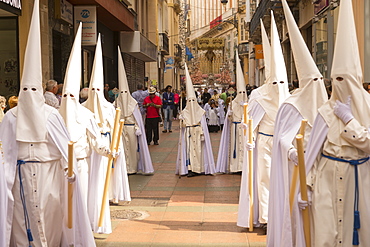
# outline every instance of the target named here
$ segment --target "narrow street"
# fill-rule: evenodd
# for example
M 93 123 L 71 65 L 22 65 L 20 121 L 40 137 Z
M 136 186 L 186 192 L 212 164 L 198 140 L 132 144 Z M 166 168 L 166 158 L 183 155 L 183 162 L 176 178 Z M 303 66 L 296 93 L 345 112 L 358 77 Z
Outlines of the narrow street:
M 250 233 L 245 229 L 236 226 L 240 180 L 241 175 L 226 175 L 187 177 L 180 177 L 175 174 L 177 152 L 179 133 L 178 121 L 174 121 L 173 133 L 160 133 L 159 146 L 149 146 L 155 171 L 153 176 L 134 175 L 129 176 L 132 201 L 123 203 L 118 206 L 111 206 L 111 213 L 113 228 L 113 233 L 109 235 L 95 235 L 97 246 L 101 247 L 128 246 L 225 246 L 231 247 L 238 246 L 248 246 L 252 247 L 265 246 L 266 236 L 256 227 L 254 232 Z M 221 132 L 217 133 L 210 133 L 213 145 L 213 150 L 216 161 Z

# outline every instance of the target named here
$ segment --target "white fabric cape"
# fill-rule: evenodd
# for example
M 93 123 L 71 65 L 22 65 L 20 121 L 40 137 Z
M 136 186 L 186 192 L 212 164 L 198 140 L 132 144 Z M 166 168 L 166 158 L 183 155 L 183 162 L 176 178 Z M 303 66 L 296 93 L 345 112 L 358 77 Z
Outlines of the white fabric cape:
M 3 151 L 1 141 L 0 144 L 0 173 L 0 209 L 1 207 L 0 214 L 0 246 L 6 246 L 7 239 L 6 237 L 7 230 L 6 232 L 7 212 L 8 201 L 7 194 L 7 188 L 5 172 L 5 167 L 3 161 L 4 163 Z M 0 128 L 1 130 L 1 126 L 0 124 Z
M 225 117 L 223 129 L 222 131 L 220 144 L 217 161 L 216 168 L 216 172 L 219 173 L 227 173 L 228 171 L 229 153 L 230 137 L 231 125 L 231 121 L 229 117 Z M 227 110 L 226 116 L 229 116 L 229 111 L 231 110 Z
M 297 194 L 299 190 L 299 183 L 297 183 L 297 187 L 292 217 L 290 211 L 289 198 L 290 192 L 291 176 L 289 175 L 294 165 L 288 160 L 287 155 L 296 135 L 298 134 L 300 127 L 301 121 L 303 118 L 297 108 L 288 103 L 283 103 L 278 112 L 275 122 L 275 128 L 273 140 L 273 146 L 271 168 L 270 178 L 269 211 L 269 224 L 267 238 L 267 246 L 271 247 L 276 246 L 283 246 L 287 247 L 298 246 L 303 247 L 305 246 L 301 216 L 300 210 L 298 209 L 297 198 Z M 291 217 L 295 218 L 295 226 L 292 226 Z M 294 238 L 292 235 L 292 229 L 295 229 L 296 235 Z
M 16 135 L 16 120 L 15 113 L 17 110 L 17 106 L 6 113 L 0 129 L 0 139 L 4 146 L 4 151 L 5 173 L 7 181 L 8 198 L 7 219 L 7 227 L 6 236 L 7 246 L 9 246 L 10 237 L 13 214 L 13 210 L 14 200 L 12 194 L 12 189 L 16 173 L 16 169 L 18 149 L 18 145 L 15 137 Z M 81 247 L 88 246 L 95 246 L 94 238 L 90 226 L 85 206 L 81 197 L 81 196 L 77 172 L 75 169 L 76 180 L 73 187 L 73 215 L 73 226 L 71 230 L 67 228 L 66 224 L 63 224 L 63 241 L 60 246 L 67 247 L 72 245 Z M 64 161 L 67 162 L 68 158 L 68 142 L 69 140 L 68 133 L 64 125 L 64 122 L 57 110 L 49 106 L 45 105 L 46 127 L 48 133 L 63 156 Z M 67 185 L 67 179 L 65 184 Z
M 143 121 L 141 113 L 137 104 L 136 104 L 135 108 L 133 112 L 134 117 L 139 127 L 142 134 L 138 137 L 138 141 L 140 149 L 139 154 L 138 167 L 138 171 L 140 170 L 144 173 L 153 173 L 154 171 L 151 158 L 148 147 L 146 137 L 145 127 Z
M 201 125 L 203 132 L 205 141 L 204 149 L 202 150 L 204 163 L 203 165 L 205 174 L 214 174 L 215 172 L 215 164 L 213 156 L 212 147 L 208 130 L 208 128 L 204 114 L 201 119 Z M 180 131 L 180 135 L 179 142 L 177 159 L 176 166 L 176 174 L 180 175 L 184 175 L 188 174 L 188 170 L 186 164 L 186 159 L 183 157 L 186 157 L 186 148 L 185 131 L 186 127 L 182 127 Z
M 248 156 L 248 152 L 244 152 L 243 166 L 241 183 L 240 188 L 239 202 L 238 209 L 238 213 L 237 226 L 249 228 L 249 217 L 250 213 L 249 208 L 249 172 Z M 254 225 L 259 226 L 258 218 L 259 220 L 259 211 L 258 207 L 259 203 L 258 201 L 257 184 L 258 155 L 257 148 L 254 148 L 253 151 L 253 167 L 254 175 L 253 173 L 254 203 L 254 220 L 253 218 Z M 265 113 L 265 112 L 261 105 L 257 101 L 253 101 L 248 108 L 248 114 L 251 119 L 253 119 L 253 130 L 255 130 Z M 257 147 L 258 143 L 256 141 L 255 146 Z M 248 139 L 246 136 L 246 140 Z M 257 138 L 254 139 L 257 140 Z

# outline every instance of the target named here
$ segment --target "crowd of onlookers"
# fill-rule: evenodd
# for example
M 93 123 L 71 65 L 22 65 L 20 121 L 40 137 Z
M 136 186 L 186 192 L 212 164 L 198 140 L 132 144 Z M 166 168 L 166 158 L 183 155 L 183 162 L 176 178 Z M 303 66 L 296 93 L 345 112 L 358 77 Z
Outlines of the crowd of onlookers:
M 186 92 L 185 88 L 178 89 L 174 89 L 169 85 L 160 90 L 152 86 L 146 89 L 142 84 L 138 84 L 136 91 L 132 93 L 132 97 L 137 101 L 142 115 L 146 123 L 147 131 L 147 140 L 149 145 L 154 140 L 154 144 L 158 144 L 159 134 L 159 126 L 163 127 L 162 133 L 172 132 L 172 121 L 179 119 L 179 114 L 186 106 Z M 236 95 L 236 89 L 234 85 L 221 88 L 196 88 L 196 95 L 198 103 L 206 112 L 206 118 L 210 132 L 217 132 L 222 129 L 228 106 Z M 59 84 L 54 80 L 49 80 L 45 85 L 45 91 L 44 95 L 46 104 L 59 109 L 63 90 L 63 83 Z M 7 104 L 5 97 L 0 96 L 0 123 L 4 112 L 17 105 L 18 97 L 14 96 L 9 97 Z M 119 92 L 117 88 L 111 89 L 107 82 L 104 86 L 104 98 L 113 104 Z M 88 88 L 82 88 L 79 97 L 80 103 L 84 102 L 88 96 Z M 289 85 L 289 90 L 292 94 L 299 86 L 298 80 L 293 80 Z M 331 93 L 331 81 L 325 78 L 324 82 L 329 98 Z M 246 84 L 246 90 L 248 97 L 257 86 Z M 370 93 L 370 85 L 365 83 L 363 88 Z M 158 107 L 153 106 L 154 101 L 158 103 Z

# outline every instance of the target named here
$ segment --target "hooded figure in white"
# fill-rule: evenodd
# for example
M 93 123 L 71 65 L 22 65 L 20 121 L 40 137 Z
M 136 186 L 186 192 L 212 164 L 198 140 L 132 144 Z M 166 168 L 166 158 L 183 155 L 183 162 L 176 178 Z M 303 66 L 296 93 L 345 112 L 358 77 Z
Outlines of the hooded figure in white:
M 271 59 L 270 60 L 271 53 L 271 49 L 269 40 L 262 20 L 260 18 L 261 29 L 262 43 L 264 59 L 265 75 L 265 83 L 261 86 L 256 89 L 252 90 L 251 94 L 249 95 L 248 104 L 251 104 L 255 99 L 259 97 L 265 93 L 268 87 L 267 88 L 267 83 L 269 79 L 270 75 L 270 71 Z
M 88 99 L 82 104 L 93 113 L 100 130 L 101 136 L 106 146 L 110 146 L 111 138 L 111 134 L 113 131 L 115 112 L 114 106 L 104 98 L 103 90 L 104 84 L 104 80 L 102 54 L 100 35 L 99 35 L 96 47 L 94 61 L 89 89 Z M 104 186 L 108 162 L 108 158 L 100 155 L 94 151 L 91 157 L 91 164 L 95 165 L 90 168 L 90 179 L 88 195 L 89 206 L 88 211 L 93 231 L 99 233 L 112 233 L 108 196 L 107 198 L 103 223 L 103 227 L 98 227 L 98 222 L 100 213 Z M 111 178 L 109 192 L 110 193 L 109 198 L 115 202 L 119 200 L 126 201 L 131 201 L 126 165 L 125 156 L 121 139 L 120 146 L 120 151 L 118 156 L 117 156 L 113 165 L 114 169 Z
M 254 150 L 254 169 L 255 175 L 254 188 L 255 192 L 258 196 L 258 200 L 254 204 L 256 211 L 254 213 L 255 219 L 253 220 L 254 224 L 267 224 L 268 220 L 268 206 L 270 182 L 270 173 L 273 139 L 276 114 L 280 106 L 289 95 L 286 70 L 277 29 L 272 11 L 271 14 L 271 65 L 270 78 L 267 82 L 265 92 L 253 101 L 248 108 L 248 114 L 253 120 L 253 129 L 256 142 Z M 237 225 L 243 227 L 249 227 L 249 218 L 248 205 L 246 205 L 246 210 L 238 219 Z M 244 194 L 240 196 L 240 203 L 245 203 L 248 201 L 241 198 L 249 198 L 249 194 L 246 188 Z M 241 184 L 245 186 L 249 183 L 246 181 L 249 176 L 243 176 Z M 247 149 L 254 148 L 251 146 L 247 146 Z M 243 172 L 247 173 L 247 168 Z M 248 167 L 248 163 L 244 165 Z
M 284 10 L 291 44 L 300 86 L 280 107 L 275 122 L 275 127 L 273 141 L 273 153 L 271 165 L 270 182 L 269 213 L 269 224 L 267 238 L 267 246 L 301 247 L 305 246 L 301 216 L 301 212 L 298 207 L 297 200 L 297 191 L 295 197 L 295 202 L 290 213 L 289 197 L 293 171 L 294 167 L 297 163 L 297 151 L 295 147 L 295 137 L 299 132 L 302 119 L 307 119 L 307 124 L 305 130 L 305 147 L 309 138 L 313 124 L 319 108 L 328 100 L 326 90 L 320 73 L 307 47 L 286 1 L 282 0 Z M 306 105 L 309 101 L 309 107 Z
M 203 173 L 206 174 L 215 174 L 215 166 L 207 123 L 205 117 L 205 112 L 198 104 L 189 72 L 186 63 L 185 65 L 186 83 L 187 105 L 181 113 L 180 118 L 181 119 L 180 126 L 181 127 L 178 154 L 176 165 L 176 174 L 192 176 Z
M 122 139 L 124 143 L 125 154 L 128 174 L 132 174 L 140 171 L 145 174 L 153 173 L 154 171 L 146 139 L 145 128 L 137 101 L 131 96 L 129 89 L 125 70 L 120 49 L 118 48 L 118 78 L 120 93 L 115 103 L 121 110 L 121 119 L 125 120 L 123 130 Z
M 238 52 L 236 52 L 236 77 L 237 95 L 230 104 L 227 112 L 227 116 L 224 122 L 223 130 L 222 132 L 216 168 L 216 172 L 225 173 L 233 173 L 242 171 L 245 146 L 244 143 L 244 129 L 242 125 L 243 116 L 244 112 L 244 103 L 248 101 L 246 90 L 246 86 L 243 74 L 240 63 Z
M 89 169 L 91 167 L 90 160 L 91 150 L 93 149 L 99 154 L 107 156 L 109 153 L 109 147 L 102 140 L 100 132 L 92 112 L 79 103 L 79 96 L 81 77 L 81 42 L 82 24 L 80 24 L 74 42 L 66 71 L 62 96 L 61 105 L 59 109 L 59 112 L 63 118 L 70 136 L 71 141 L 74 142 L 74 146 L 75 156 L 77 160 L 76 168 L 78 172 L 84 201 L 87 207 L 88 205 L 88 191 Z
M 78 173 L 73 177 L 66 179 L 65 174 L 68 168 L 67 163 L 67 151 L 69 136 L 62 118 L 57 110 L 45 104 L 43 99 L 41 53 L 39 7 L 39 1 L 35 0 L 24 61 L 24 68 L 21 83 L 18 106 L 13 108 L 6 113 L 0 129 L 0 136 L 4 149 L 4 168 L 7 181 L 8 199 L 8 207 L 0 210 L 7 213 L 6 228 L 2 232 L 6 232 L 6 238 L 1 238 L 0 242 L 6 240 L 6 246 L 95 246 L 85 206 L 81 196 Z M 67 181 L 73 183 L 73 229 L 67 229 Z
M 370 162 L 368 161 L 370 152 L 370 96 L 362 87 L 362 73 L 352 6 L 351 0 L 342 0 L 340 4 L 332 70 L 331 74 L 333 91 L 330 99 L 320 108 L 313 127 L 306 151 L 306 161 L 307 183 L 312 200 L 311 212 L 313 221 L 311 224 L 312 246 L 368 246 L 370 242 L 370 215 L 369 211 L 370 197 L 367 191 L 370 186 Z M 298 201 L 301 207 L 309 203 Z

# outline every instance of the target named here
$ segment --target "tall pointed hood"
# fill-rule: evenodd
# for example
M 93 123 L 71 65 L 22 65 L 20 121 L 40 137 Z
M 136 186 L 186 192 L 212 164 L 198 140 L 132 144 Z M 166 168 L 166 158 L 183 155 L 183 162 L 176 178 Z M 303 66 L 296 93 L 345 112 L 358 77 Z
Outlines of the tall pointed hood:
M 79 110 L 81 106 L 79 102 L 79 95 L 81 79 L 81 45 L 82 27 L 82 23 L 80 23 L 76 34 L 67 66 L 64 81 L 62 97 L 61 104 L 59 111 L 63 118 L 65 122 L 66 126 L 71 138 L 71 141 L 76 142 L 81 135 L 80 129 L 78 126 L 81 122 L 81 113 Z
M 295 21 L 287 3 L 286 0 L 282 0 L 283 7 L 290 40 L 297 72 L 299 81 L 299 87 L 292 96 L 287 99 L 286 103 L 289 103 L 296 107 L 304 118 L 308 119 L 308 123 L 312 126 L 318 110 L 328 99 L 327 94 L 321 73 L 319 71 L 310 53 Z M 310 102 L 310 107 L 307 107 L 307 102 Z
M 197 125 L 200 123 L 201 119 L 205 112 L 199 105 L 195 94 L 194 89 L 190 75 L 186 63 L 185 64 L 186 85 L 187 101 L 186 106 L 182 112 L 182 114 L 186 126 L 192 126 Z
M 241 121 L 243 116 L 244 111 L 243 104 L 247 102 L 248 102 L 248 97 L 246 91 L 246 86 L 243 73 L 240 62 L 238 51 L 236 51 L 235 59 L 236 65 L 236 86 L 237 88 L 236 92 L 237 94 L 233 101 L 232 100 L 231 106 L 233 113 L 233 120 L 237 121 Z
M 333 143 L 340 144 L 345 143 L 344 139 L 338 138 L 338 134 L 344 129 L 344 125 L 341 120 L 335 116 L 328 114 L 331 113 L 336 100 L 346 103 L 348 96 L 351 96 L 351 107 L 353 115 L 361 124 L 367 128 L 370 128 L 370 95 L 363 89 L 362 82 L 362 73 L 357 38 L 352 5 L 351 0 L 341 0 L 339 10 L 336 38 L 331 75 L 332 81 L 332 94 L 330 100 L 319 111 L 323 116 L 330 128 L 329 130 L 328 137 Z
M 39 0 L 35 0 L 27 44 L 25 51 L 23 71 L 20 88 L 19 99 L 17 109 L 16 137 L 17 141 L 28 142 L 42 142 L 46 141 L 47 130 L 46 129 L 45 104 L 45 100 L 43 96 L 42 77 L 41 47 L 40 34 Z
M 120 48 L 118 46 L 118 80 L 120 93 L 116 101 L 118 106 L 121 110 L 121 118 L 127 117 L 131 115 L 132 115 L 136 105 L 137 105 L 137 101 L 132 97 L 130 93 L 128 84 L 124 65 Z
M 99 33 L 96 47 L 94 60 L 90 82 L 88 94 L 88 98 L 83 105 L 87 108 L 93 112 L 98 125 L 101 127 L 104 123 L 106 118 L 104 116 L 103 105 L 110 102 L 107 102 L 104 96 L 104 79 L 102 54 L 101 37 Z
M 263 23 L 262 19 L 260 19 L 261 26 L 261 30 L 262 42 L 264 59 L 265 73 L 266 81 L 268 80 L 270 76 L 271 58 L 271 49 L 269 40 Z
M 264 94 L 260 97 L 256 99 L 264 109 L 271 119 L 275 119 L 277 111 L 280 106 L 290 95 L 288 89 L 288 85 L 287 74 L 283 55 L 280 43 L 278 32 L 274 18 L 273 12 L 271 10 L 271 54 L 270 73 L 270 77 L 267 83 L 268 88 Z

